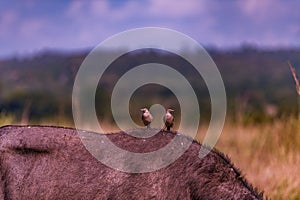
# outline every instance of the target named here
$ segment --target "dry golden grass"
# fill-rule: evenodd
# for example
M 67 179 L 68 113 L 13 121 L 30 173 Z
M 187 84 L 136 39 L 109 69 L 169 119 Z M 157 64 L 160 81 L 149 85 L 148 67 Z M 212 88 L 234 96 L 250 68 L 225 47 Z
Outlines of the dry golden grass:
M 266 195 L 272 199 L 300 199 L 300 176 L 299 172 L 300 160 L 300 125 L 298 120 L 291 118 L 284 121 L 279 121 L 272 124 L 245 127 L 239 126 L 226 125 L 216 147 L 223 152 L 231 157 L 232 161 L 240 168 L 245 175 L 246 179 L 255 186 L 262 190 L 264 190 Z
M 15 120 L 14 121 L 14 116 L 11 114 L 9 114 L 5 112 L 0 112 L 0 127 L 3 126 L 12 124 Z
M 229 156 L 234 164 L 240 168 L 244 174 L 246 179 L 261 190 L 264 190 L 266 195 L 272 199 L 289 199 L 293 200 L 300 199 L 300 175 L 299 171 L 300 167 L 300 119 L 292 118 L 293 117 L 278 121 L 271 124 L 265 124 L 249 126 L 244 126 L 226 122 L 225 126 L 216 146 L 216 148 Z M 50 119 L 40 124 L 47 125 L 72 126 L 70 121 L 63 119 L 55 118 L 57 119 Z M 1 113 L 0 116 L 0 126 L 13 123 L 13 116 Z M 108 133 L 119 130 L 106 122 L 103 129 Z M 206 131 L 206 127 L 202 127 L 196 138 L 201 142 Z

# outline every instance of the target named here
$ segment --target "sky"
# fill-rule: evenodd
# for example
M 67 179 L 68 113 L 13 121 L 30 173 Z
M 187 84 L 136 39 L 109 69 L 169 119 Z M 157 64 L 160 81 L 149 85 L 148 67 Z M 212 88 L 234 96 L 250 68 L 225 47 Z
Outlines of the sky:
M 204 46 L 223 48 L 229 48 L 238 47 L 245 44 L 250 44 L 260 47 L 274 48 L 300 47 L 300 0 L 245 0 L 239 1 L 230 0 L 226 1 L 216 0 L 184 0 L 179 1 L 171 0 L 110 0 L 88 1 L 80 0 L 76 1 L 58 0 L 45 1 L 33 0 L 0 0 L 0 57 L 27 55 L 49 49 L 71 51 L 92 48 L 110 36 L 129 29 L 153 26 L 173 29 L 181 32 L 191 37 Z

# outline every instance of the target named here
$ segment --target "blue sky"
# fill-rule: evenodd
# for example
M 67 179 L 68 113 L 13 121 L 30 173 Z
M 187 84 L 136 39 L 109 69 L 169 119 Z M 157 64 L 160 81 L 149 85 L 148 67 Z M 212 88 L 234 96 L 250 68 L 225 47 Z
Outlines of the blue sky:
M 0 4 L 0 57 L 31 54 L 47 49 L 72 50 L 78 50 L 94 47 L 109 36 L 128 29 L 149 26 L 155 26 L 169 28 L 185 33 L 205 46 L 213 46 L 221 48 L 237 47 L 245 43 L 249 43 L 264 47 L 300 47 L 300 1 L 296 0 L 285 1 L 281 0 L 244 0 L 240 1 L 202 0 L 186 0 L 182 1 L 166 0 L 123 0 L 77 1 L 55 0 L 49 1 L 27 0 L 2 0 Z

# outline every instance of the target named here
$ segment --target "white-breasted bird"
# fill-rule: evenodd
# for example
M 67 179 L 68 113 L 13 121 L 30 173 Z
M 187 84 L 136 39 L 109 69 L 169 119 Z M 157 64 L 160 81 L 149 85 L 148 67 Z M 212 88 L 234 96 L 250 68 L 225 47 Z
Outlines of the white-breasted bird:
M 150 123 L 152 122 L 153 118 L 151 114 L 147 108 L 142 108 L 141 110 L 143 114 L 142 115 L 142 120 L 145 126 L 147 126 L 147 128 L 150 128 Z
M 174 116 L 170 113 L 174 111 L 173 109 L 167 109 L 166 112 L 165 116 L 163 118 L 165 124 L 163 129 L 165 130 L 167 127 L 167 130 L 169 130 L 173 127 L 174 123 Z

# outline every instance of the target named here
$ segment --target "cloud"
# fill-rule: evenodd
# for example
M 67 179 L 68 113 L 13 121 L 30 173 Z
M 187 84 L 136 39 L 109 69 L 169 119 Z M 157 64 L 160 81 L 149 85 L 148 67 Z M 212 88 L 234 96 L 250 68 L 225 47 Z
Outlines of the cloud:
M 243 12 L 246 15 L 254 20 L 258 22 L 262 22 L 267 21 L 271 19 L 280 18 L 284 17 L 287 13 L 288 9 L 286 8 L 287 4 L 285 1 L 275 0 L 265 0 L 261 1 L 257 0 L 246 0 L 242 1 L 238 2 L 239 7 Z
M 193 0 L 183 1 L 179 1 L 175 3 L 173 0 L 150 0 L 132 1 L 128 1 L 120 6 L 113 6 L 109 0 L 104 0 L 100 1 L 71 1 L 66 11 L 66 15 L 73 18 L 77 19 L 79 21 L 80 18 L 87 17 L 92 21 L 97 19 L 98 20 L 104 19 L 108 22 L 124 22 L 128 21 L 133 22 L 138 22 L 142 20 L 148 21 L 153 20 L 160 19 L 161 21 L 168 20 L 170 23 L 170 20 L 178 20 L 200 16 L 206 12 L 207 3 L 204 1 Z
M 10 2 L 0 3 L 0 50 L 1 54 L 27 49 L 40 49 L 45 47 L 70 49 L 92 47 L 112 35 L 128 29 L 149 26 L 155 26 L 169 28 L 185 33 L 204 45 L 235 46 L 245 42 L 254 42 L 258 45 L 278 45 L 295 44 L 300 45 L 299 37 L 300 23 L 300 13 L 295 9 L 300 6 L 300 2 L 296 1 L 264 0 L 227 1 L 195 0 L 178 1 L 170 0 L 124 0 L 119 2 L 107 0 L 95 1 L 87 1 L 75 0 L 50 3 L 43 1 L 27 0 L 16 5 Z
M 76 0 L 78 1 L 71 1 L 69 5 L 67 7 L 66 12 L 65 10 L 66 15 L 72 17 L 77 15 L 75 14 L 77 14 L 81 11 L 84 4 L 84 1 L 80 1 Z
M 9 29 L 10 31 L 14 26 L 15 28 L 15 24 L 17 21 L 17 13 L 15 11 L 11 10 L 7 10 L 1 13 L 0 14 L 0 35 L 1 37 L 5 37 L 10 33 Z
M 177 19 L 199 15 L 203 12 L 205 11 L 205 1 L 192 0 L 188 1 L 177 1 L 174 4 L 174 0 L 163 0 L 165 1 L 157 0 L 152 0 L 148 2 L 150 3 L 148 8 L 144 8 L 149 14 L 155 17 L 165 17 L 170 18 Z
M 39 36 L 43 34 L 42 30 L 44 30 L 48 27 L 46 21 L 41 19 L 35 18 L 31 18 L 33 19 L 28 19 L 22 22 L 19 28 L 20 32 L 19 31 L 20 36 L 21 36 L 27 39 L 31 39 L 37 36 Z
M 135 12 L 133 11 L 137 11 L 141 8 L 138 1 L 131 1 L 127 3 L 123 6 L 116 8 L 110 5 L 109 1 L 107 0 L 102 0 L 100 1 L 71 1 L 66 10 L 66 16 L 73 18 L 75 20 L 80 21 L 79 19 L 83 17 L 88 17 L 90 21 L 101 20 L 99 19 L 104 19 L 107 21 L 121 21 L 128 18 L 132 16 L 134 16 Z M 105 23 L 104 21 L 101 22 Z

